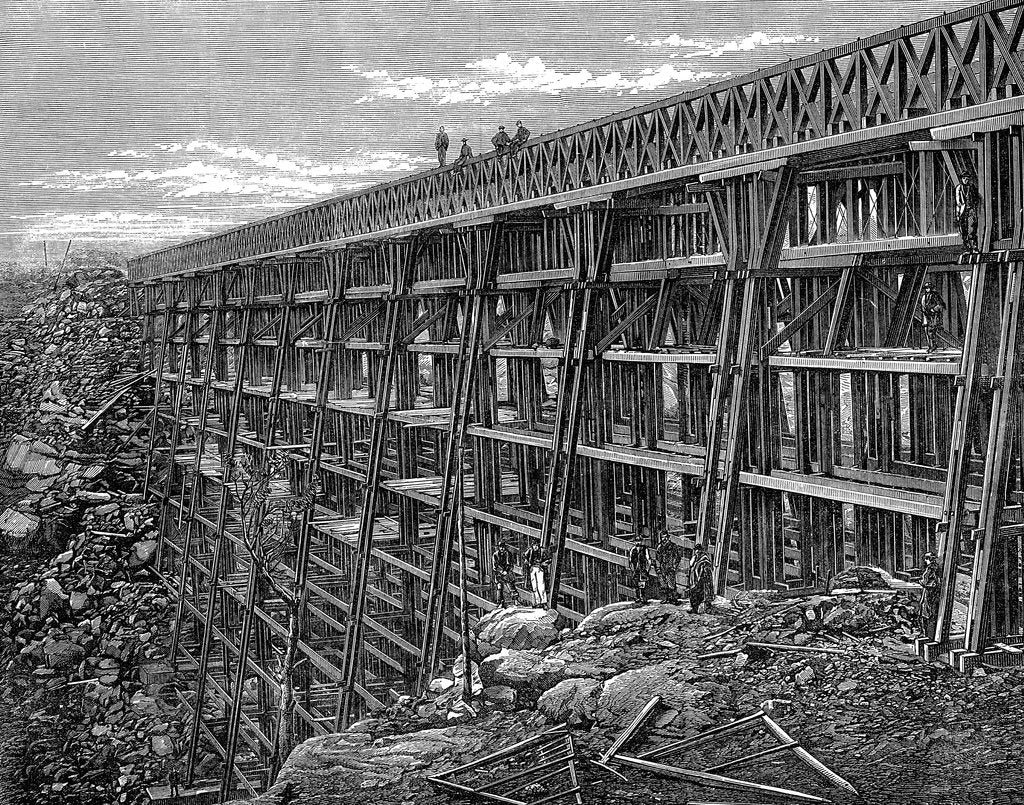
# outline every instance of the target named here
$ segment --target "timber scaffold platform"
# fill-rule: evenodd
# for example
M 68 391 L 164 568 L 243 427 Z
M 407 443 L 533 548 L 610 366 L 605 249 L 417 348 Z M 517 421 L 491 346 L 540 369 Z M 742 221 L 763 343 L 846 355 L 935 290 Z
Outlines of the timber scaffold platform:
M 912 579 L 928 550 L 938 552 L 943 572 L 937 619 L 919 650 L 962 667 L 1024 657 L 1024 480 L 1021 382 L 1024 76 L 1022 3 L 996 0 L 539 138 L 512 156 L 482 155 L 460 173 L 441 168 L 137 258 L 129 266 L 145 328 L 156 398 L 148 491 L 160 506 L 159 570 L 176 600 L 175 661 L 195 677 L 189 776 L 200 746 L 222 760 L 223 790 L 261 790 L 279 766 L 281 691 L 294 691 L 295 740 L 326 733 L 421 686 L 458 654 L 463 600 L 472 621 L 494 606 L 489 559 L 499 538 L 521 546 L 534 535 L 554 552 L 550 584 L 558 609 L 573 622 L 606 603 L 634 597 L 625 557 L 634 532 L 667 527 L 687 555 L 696 539 L 711 546 L 717 588 L 818 588 L 846 566 L 868 563 Z M 241 457 L 277 468 L 257 506 L 301 500 L 271 569 L 297 603 L 289 603 L 258 573 L 246 543 L 246 511 L 232 469 Z M 979 251 L 965 254 L 957 228 L 955 190 L 965 170 L 979 187 Z M 920 298 L 929 281 L 945 302 L 935 350 L 926 352 Z

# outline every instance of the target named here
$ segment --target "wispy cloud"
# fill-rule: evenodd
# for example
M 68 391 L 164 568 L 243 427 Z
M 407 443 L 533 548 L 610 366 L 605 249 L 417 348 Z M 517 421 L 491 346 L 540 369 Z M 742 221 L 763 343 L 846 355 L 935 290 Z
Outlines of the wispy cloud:
M 366 103 L 376 99 L 430 100 L 440 104 L 478 103 L 487 105 L 495 98 L 513 93 L 534 93 L 546 95 L 558 95 L 567 91 L 591 91 L 635 94 L 674 84 L 700 82 L 719 77 L 722 73 L 677 68 L 669 63 L 628 74 L 620 71 L 596 74 L 585 68 L 566 72 L 548 65 L 536 55 L 521 62 L 505 51 L 493 57 L 470 62 L 465 65 L 466 75 L 461 78 L 432 78 L 425 76 L 394 77 L 387 69 L 365 70 L 356 65 L 345 65 L 347 69 L 363 77 L 371 84 L 370 92 L 360 97 L 355 103 Z
M 688 50 L 684 53 L 670 53 L 671 57 L 694 58 L 718 58 L 725 55 L 748 52 L 761 48 L 780 45 L 804 43 L 820 43 L 820 37 L 812 37 L 801 35 L 770 35 L 760 31 L 755 31 L 739 39 L 720 41 L 701 40 L 684 37 L 674 33 L 659 38 L 641 39 L 634 35 L 627 36 L 623 42 L 662 51 L 671 51 Z
M 415 170 L 433 161 L 429 158 L 391 151 L 385 152 L 359 152 L 343 163 L 331 163 L 317 162 L 307 159 L 286 158 L 274 153 L 261 153 L 250 148 L 225 146 L 209 141 L 192 141 L 186 144 L 157 144 L 156 148 L 169 152 L 204 152 L 222 157 L 229 160 L 239 160 L 283 173 L 306 177 L 357 176 L 380 173 L 402 173 Z
M 127 149 L 125 150 L 118 150 L 110 151 L 106 156 L 113 157 L 136 158 L 149 158 L 151 155 L 147 153 L 137 151 L 133 149 Z
M 19 182 L 18 187 L 79 193 L 99 193 L 105 191 L 145 192 L 165 198 L 244 197 L 265 202 L 299 202 L 361 188 L 394 174 L 408 173 L 423 167 L 431 159 L 393 151 L 351 151 L 339 162 L 322 162 L 209 141 L 196 140 L 182 143 L 159 143 L 154 146 L 155 156 L 131 149 L 110 152 L 106 155 L 147 157 L 149 164 L 130 170 L 89 171 L 66 169 L 35 179 Z
M 73 239 L 77 242 L 131 242 L 141 244 L 149 244 L 169 239 L 203 235 L 244 221 L 223 217 L 219 218 L 153 213 L 142 213 L 120 210 L 108 210 L 94 213 L 63 213 L 51 212 L 11 217 L 16 221 L 24 222 L 21 227 L 8 231 L 1 231 L 0 235 L 18 236 L 33 240 Z

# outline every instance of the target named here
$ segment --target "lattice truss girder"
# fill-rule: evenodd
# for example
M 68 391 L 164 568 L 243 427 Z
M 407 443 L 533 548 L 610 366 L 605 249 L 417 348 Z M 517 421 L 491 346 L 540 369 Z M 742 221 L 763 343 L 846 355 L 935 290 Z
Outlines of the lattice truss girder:
M 461 171 L 439 169 L 147 255 L 130 263 L 135 278 L 153 277 L 425 223 L 429 221 L 618 182 L 632 182 L 652 173 L 668 172 L 714 160 L 843 135 L 1019 96 L 1024 88 L 1020 49 L 1024 13 L 1015 0 L 994 0 L 790 62 L 533 140 L 512 156 L 487 155 L 473 160 Z

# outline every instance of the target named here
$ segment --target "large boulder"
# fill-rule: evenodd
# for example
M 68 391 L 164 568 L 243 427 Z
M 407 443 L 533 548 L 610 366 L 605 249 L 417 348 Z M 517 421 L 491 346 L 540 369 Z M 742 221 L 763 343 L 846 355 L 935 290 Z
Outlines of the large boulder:
M 563 679 L 566 673 L 567 664 L 565 660 L 545 657 L 535 652 L 531 652 L 503 649 L 498 653 L 488 657 L 480 664 L 480 676 L 485 686 L 504 685 L 522 693 L 542 691 L 553 686 Z
M 58 474 L 60 467 L 57 459 L 58 451 L 41 440 L 31 441 L 19 435 L 13 438 L 7 449 L 4 460 L 5 467 L 11 471 L 25 475 L 50 476 Z
M 854 566 L 838 573 L 831 579 L 830 590 L 835 591 L 842 589 L 861 590 L 886 590 L 899 586 L 888 572 L 880 568 L 871 566 Z
M 559 617 L 557 611 L 526 607 L 510 607 L 490 611 L 477 624 L 477 646 L 482 658 L 496 653 L 503 649 L 538 651 L 542 650 L 558 639 L 559 631 L 556 625 Z
M 16 544 L 21 544 L 38 530 L 40 525 L 40 518 L 34 515 L 20 512 L 10 508 L 0 514 L 0 535 Z
M 639 629 L 663 623 L 670 619 L 689 618 L 688 610 L 680 606 L 661 603 L 638 606 L 632 602 L 624 601 L 607 605 L 593 610 L 580 624 L 577 631 L 582 633 L 591 632 L 609 632 L 625 629 Z
M 538 701 L 538 709 L 552 722 L 567 722 L 572 726 L 592 724 L 595 719 L 598 699 L 602 691 L 602 682 L 596 679 L 576 677 L 564 680 L 545 692 Z
M 61 673 L 68 673 L 75 670 L 85 657 L 85 651 L 83 647 L 69 640 L 47 638 L 42 645 L 43 652 L 47 666 Z
M 62 608 L 69 598 L 58 580 L 54 578 L 47 578 L 44 583 L 39 595 L 39 608 L 41 617 L 46 618 L 50 613 Z
M 147 539 L 135 543 L 132 548 L 132 552 L 129 558 L 129 566 L 134 569 L 144 566 L 152 562 L 157 549 L 157 540 Z
M 701 707 L 703 702 L 709 694 L 689 683 L 694 677 L 694 673 L 674 662 L 666 662 L 644 668 L 630 670 L 614 676 L 605 682 L 596 703 L 595 721 L 603 726 L 623 726 L 629 723 L 639 710 L 655 695 L 661 696 L 663 707 L 678 711 L 681 715 L 681 725 L 689 728 L 703 726 L 712 722 Z
M 292 752 L 273 789 L 256 802 L 269 805 L 279 802 L 283 788 L 291 783 L 295 801 L 308 805 L 333 805 L 343 802 L 347 805 L 378 805 L 385 802 L 417 802 L 432 799 L 432 790 L 425 776 L 471 760 L 524 737 L 522 730 L 497 736 L 495 726 L 485 721 L 378 738 L 363 732 L 348 731 L 307 740 Z

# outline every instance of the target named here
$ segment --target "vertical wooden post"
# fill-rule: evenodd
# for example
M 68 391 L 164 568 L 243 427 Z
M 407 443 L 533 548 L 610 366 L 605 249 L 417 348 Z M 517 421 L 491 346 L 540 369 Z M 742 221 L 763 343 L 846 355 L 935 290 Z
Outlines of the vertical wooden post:
M 400 351 L 404 352 L 402 341 L 407 323 L 405 293 L 410 282 L 420 251 L 420 241 L 415 235 L 412 241 L 404 244 L 404 259 L 391 261 L 391 292 L 387 302 L 383 365 L 375 384 L 375 405 L 368 452 L 367 469 L 356 554 L 356 570 L 343 656 L 342 683 L 336 714 L 338 728 L 345 726 L 353 708 L 360 658 L 366 591 L 373 549 L 378 494 L 381 482 L 380 471 L 387 441 L 388 415 L 391 408 L 392 385 Z M 397 245 L 392 250 L 400 252 Z
M 455 535 L 464 531 L 462 514 L 463 482 L 463 453 L 466 431 L 475 391 L 483 337 L 484 289 L 493 281 L 504 237 L 504 227 L 500 221 L 494 221 L 486 230 L 466 234 L 472 240 L 464 249 L 467 256 L 467 291 L 463 301 L 463 322 L 456 371 L 455 386 L 449 418 L 448 437 L 443 466 L 442 489 L 424 621 L 424 634 L 421 648 L 419 678 L 420 690 L 425 689 L 437 667 L 443 630 L 443 622 L 450 572 L 450 557 Z M 460 577 L 464 578 L 464 561 L 460 555 Z M 464 674 L 471 679 L 471 669 L 467 666 Z M 460 551 L 464 550 L 464 539 L 460 537 Z
M 224 527 L 230 492 L 230 477 L 237 435 L 245 373 L 245 359 L 251 346 L 254 282 L 247 282 L 247 298 L 243 301 L 242 322 L 239 349 L 235 367 L 235 376 L 227 425 L 226 448 L 222 457 L 222 475 L 214 536 L 215 544 L 209 575 L 209 591 L 202 625 L 203 629 L 197 673 L 196 698 L 188 744 L 187 767 L 187 782 L 192 783 L 195 767 L 195 759 L 202 719 L 202 714 L 208 679 L 208 671 L 217 599 L 220 592 L 220 568 L 225 549 Z M 249 267 L 248 272 L 255 270 Z

